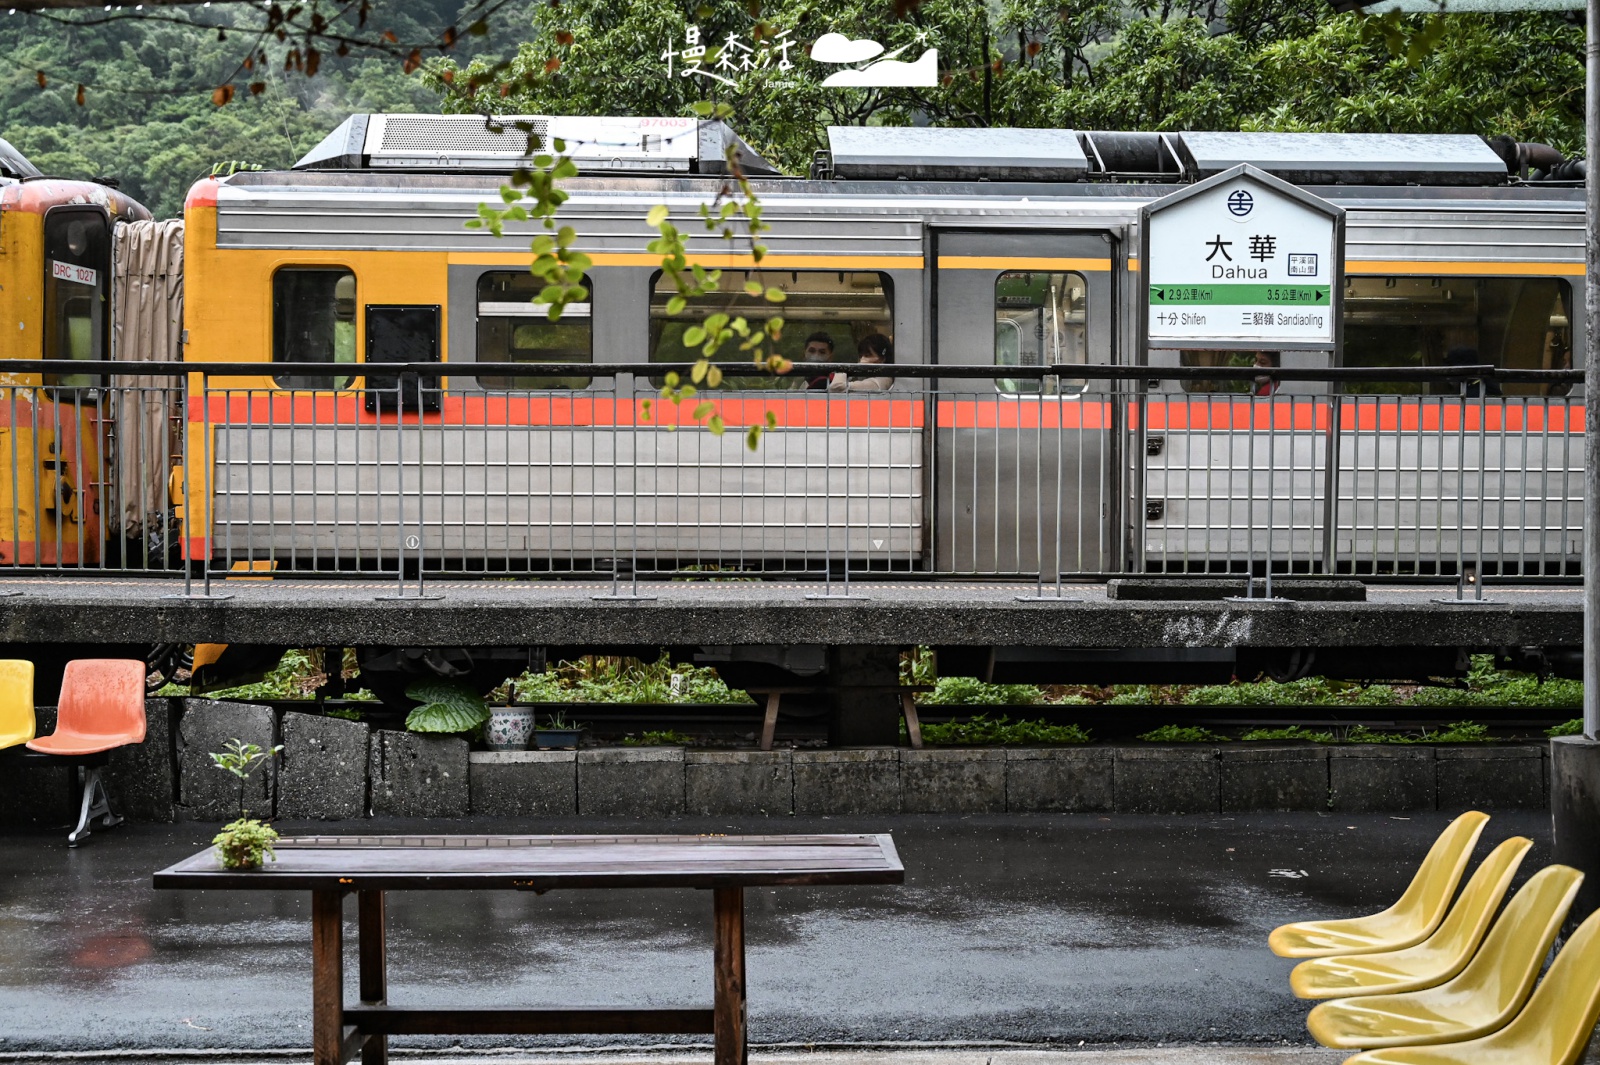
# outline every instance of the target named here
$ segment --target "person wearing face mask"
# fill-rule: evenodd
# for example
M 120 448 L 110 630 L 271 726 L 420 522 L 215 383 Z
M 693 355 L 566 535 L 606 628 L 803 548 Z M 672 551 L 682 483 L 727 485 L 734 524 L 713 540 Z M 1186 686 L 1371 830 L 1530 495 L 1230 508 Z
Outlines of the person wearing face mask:
M 825 331 L 816 331 L 807 336 L 801 361 L 809 363 L 835 362 L 835 345 L 833 337 Z M 810 389 L 825 389 L 828 385 L 828 374 L 823 374 L 809 378 L 806 387 Z
M 834 373 L 827 385 L 829 391 L 883 392 L 893 388 L 894 378 L 885 376 L 865 377 L 852 377 L 842 373 Z M 878 332 L 862 337 L 858 344 L 858 362 L 862 364 L 884 365 L 893 364 L 892 344 L 889 338 Z

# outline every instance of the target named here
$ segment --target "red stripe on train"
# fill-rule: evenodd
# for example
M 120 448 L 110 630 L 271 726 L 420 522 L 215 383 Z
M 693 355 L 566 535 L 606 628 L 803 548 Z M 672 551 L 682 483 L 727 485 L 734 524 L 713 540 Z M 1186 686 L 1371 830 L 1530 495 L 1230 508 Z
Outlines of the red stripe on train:
M 1342 431 L 1430 433 L 1462 431 L 1583 433 L 1585 416 L 1581 403 L 1489 399 L 1460 401 L 1430 397 L 1373 399 L 1349 397 L 1340 404 L 1340 426 Z M 696 399 L 679 404 L 605 397 L 468 395 L 444 397 L 441 412 L 403 415 L 405 424 L 581 427 L 638 426 L 693 426 Z M 780 428 L 921 428 L 926 421 L 923 400 L 876 397 L 747 397 L 721 395 L 709 400 L 730 429 L 763 423 L 770 411 Z M 1326 431 L 1329 413 L 1327 400 L 1281 397 L 1270 403 L 1243 397 L 1146 402 L 1147 428 L 1154 431 Z M 937 400 L 935 424 L 941 428 L 1038 430 L 1043 429 L 1103 430 L 1110 427 L 1111 404 L 1099 400 L 1010 398 L 999 400 Z M 272 426 L 331 424 L 394 425 L 398 416 L 367 413 L 359 396 L 264 393 L 208 397 L 209 417 L 214 424 Z M 1139 404 L 1129 404 L 1126 425 L 1138 428 Z M 190 403 L 190 420 L 202 419 L 201 399 Z
M 332 424 L 394 425 L 398 421 L 449 426 L 504 425 L 573 427 L 642 426 L 690 426 L 698 424 L 692 413 L 701 400 L 708 401 L 731 429 L 765 423 L 769 411 L 781 428 L 840 427 L 881 428 L 921 428 L 925 420 L 922 400 L 834 396 L 818 397 L 745 397 L 723 394 L 672 404 L 654 400 L 619 400 L 609 397 L 532 395 L 522 396 L 473 395 L 444 397 L 440 412 L 399 416 L 368 413 L 359 396 L 276 394 L 207 396 L 210 419 L 215 424 L 293 425 Z M 199 397 L 190 401 L 189 420 L 198 422 L 204 416 Z

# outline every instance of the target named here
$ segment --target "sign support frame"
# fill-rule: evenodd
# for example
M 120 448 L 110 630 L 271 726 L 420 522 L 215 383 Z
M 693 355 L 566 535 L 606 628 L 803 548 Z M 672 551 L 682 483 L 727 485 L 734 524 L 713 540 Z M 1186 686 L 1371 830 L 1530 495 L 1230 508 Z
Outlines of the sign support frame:
M 1135 335 L 1137 365 L 1149 367 L 1151 349 L 1166 351 L 1328 351 L 1331 366 L 1342 366 L 1344 334 L 1342 307 L 1345 278 L 1345 209 L 1251 165 L 1240 164 L 1141 206 L 1139 214 L 1139 273 Z M 1154 342 L 1149 338 L 1151 270 L 1150 241 L 1151 215 L 1244 177 L 1330 218 L 1333 227 L 1329 287 L 1330 343 L 1262 340 L 1197 338 L 1192 342 Z M 1269 501 L 1264 598 L 1255 597 L 1253 566 L 1245 575 L 1245 595 L 1225 597 L 1238 602 L 1282 602 L 1273 595 L 1271 495 Z M 1338 460 L 1337 442 L 1340 408 L 1338 392 L 1331 390 L 1328 396 L 1328 423 L 1327 470 L 1333 470 Z M 1324 562 L 1328 559 L 1333 528 L 1324 515 Z M 1141 487 L 1149 483 L 1145 465 L 1140 462 Z M 1148 379 L 1145 392 L 1159 382 L 1158 372 Z M 1146 417 L 1141 413 L 1140 435 L 1147 433 Z M 1142 555 L 1145 538 L 1141 532 L 1138 547 Z M 1325 511 L 1333 504 L 1325 499 Z M 1141 411 L 1146 410 L 1141 393 Z

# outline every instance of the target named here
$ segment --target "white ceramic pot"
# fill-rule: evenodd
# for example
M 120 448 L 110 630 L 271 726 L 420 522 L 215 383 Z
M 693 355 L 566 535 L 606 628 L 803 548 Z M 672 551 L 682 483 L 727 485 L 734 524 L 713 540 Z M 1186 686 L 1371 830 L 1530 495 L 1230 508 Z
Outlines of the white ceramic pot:
M 491 708 L 491 715 L 486 730 L 486 738 L 489 748 L 498 751 L 519 751 L 527 749 L 534 722 L 534 710 L 530 707 L 506 706 Z

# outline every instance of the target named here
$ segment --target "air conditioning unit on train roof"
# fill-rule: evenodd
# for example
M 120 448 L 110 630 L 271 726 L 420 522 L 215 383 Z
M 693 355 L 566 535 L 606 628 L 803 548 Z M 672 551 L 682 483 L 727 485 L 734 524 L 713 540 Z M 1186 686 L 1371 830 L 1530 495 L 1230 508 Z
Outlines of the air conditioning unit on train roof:
M 1088 175 L 1090 165 L 1075 133 L 1069 130 L 1006 128 L 944 128 L 934 127 L 830 126 L 827 130 L 834 176 L 844 179 L 879 180 L 947 180 L 1076 181 Z
M 1480 136 L 1437 134 L 1378 134 L 1219 132 L 1184 132 L 1165 136 L 1176 142 L 1178 154 L 1192 178 L 1201 179 L 1246 162 L 1295 184 L 1396 185 L 1400 184 L 1481 186 L 1505 183 L 1508 177 L 1507 165 Z
M 477 115 L 359 114 L 351 116 L 293 165 L 295 169 L 507 172 L 528 165 L 533 156 L 552 152 L 558 139 L 582 171 L 721 174 L 728 172 L 727 155 L 730 147 L 745 173 L 765 175 L 779 173 L 721 121 L 671 117 L 484 116 Z
M 1194 132 L 1163 133 L 1004 128 L 870 127 L 828 127 L 832 174 L 837 178 L 866 180 L 1039 181 L 1126 180 L 1195 181 L 1247 162 L 1294 183 L 1312 185 L 1497 185 L 1507 181 L 1508 167 L 1480 136 L 1471 135 Z

